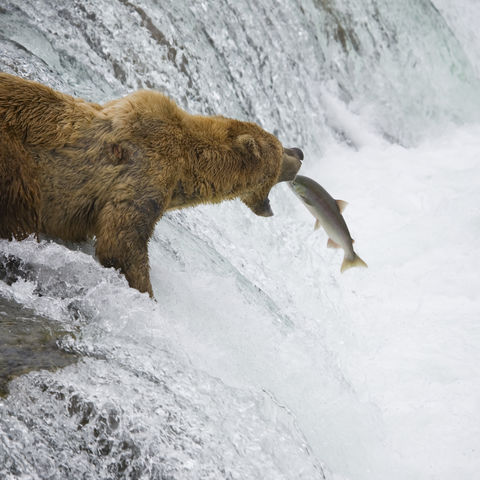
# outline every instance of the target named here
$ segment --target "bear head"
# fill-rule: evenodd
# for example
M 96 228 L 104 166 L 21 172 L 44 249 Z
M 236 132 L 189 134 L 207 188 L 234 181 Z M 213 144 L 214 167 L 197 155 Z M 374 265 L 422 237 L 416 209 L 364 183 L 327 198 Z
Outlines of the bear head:
M 297 148 L 285 148 L 277 138 L 254 123 L 235 121 L 230 120 L 231 124 L 229 134 L 232 139 L 232 154 L 238 156 L 237 161 L 242 167 L 238 170 L 245 175 L 242 191 L 238 197 L 257 215 L 267 217 L 273 215 L 268 196 L 271 189 L 276 183 L 293 180 L 301 166 L 303 158 L 303 152 Z

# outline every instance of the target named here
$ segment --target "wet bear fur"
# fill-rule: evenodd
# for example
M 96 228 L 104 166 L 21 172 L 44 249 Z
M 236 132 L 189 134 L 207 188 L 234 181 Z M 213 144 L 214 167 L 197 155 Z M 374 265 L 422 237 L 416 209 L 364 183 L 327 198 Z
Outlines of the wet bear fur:
M 284 148 L 278 139 L 255 124 L 217 116 L 209 117 L 188 114 L 167 97 L 155 91 L 139 91 L 100 106 L 56 91 L 44 85 L 0 72 L 0 237 L 21 239 L 31 234 L 42 234 L 67 241 L 80 241 L 96 237 L 96 254 L 101 264 L 121 269 L 132 287 L 153 295 L 149 277 L 148 242 L 156 223 L 165 211 L 240 197 L 247 206 L 258 215 L 268 216 L 272 214 L 267 195 L 275 182 L 293 179 L 300 166 L 301 150 Z

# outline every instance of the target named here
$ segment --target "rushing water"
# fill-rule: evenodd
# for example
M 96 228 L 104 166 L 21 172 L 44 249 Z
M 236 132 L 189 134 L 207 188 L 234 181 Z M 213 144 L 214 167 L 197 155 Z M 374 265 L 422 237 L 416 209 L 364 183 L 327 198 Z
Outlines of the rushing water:
M 0 274 L 11 257 L 21 261 L 0 284 L 1 318 L 18 317 L 23 338 L 28 330 L 51 353 L 45 366 L 39 359 L 37 367 L 63 367 L 56 370 L 31 371 L 10 382 L 8 395 L 0 400 L 0 478 L 96 479 L 101 478 L 203 479 L 473 479 L 478 471 L 480 382 L 474 366 L 478 365 L 478 266 L 478 193 L 471 180 L 480 174 L 478 131 L 473 125 L 480 120 L 480 40 L 477 1 L 415 0 L 208 1 L 110 0 L 4 0 L 0 5 L 0 69 L 100 103 L 139 88 L 155 88 L 168 94 L 189 112 L 223 115 L 256 121 L 286 144 L 300 145 L 306 154 L 303 170 L 351 201 L 346 214 L 359 252 L 371 268 L 339 275 L 340 257 L 325 248 L 326 237 L 313 231 L 313 221 L 284 185 L 272 192 L 273 219 L 256 218 L 239 201 L 169 214 L 160 221 L 150 244 L 151 277 L 157 303 L 131 289 L 116 271 L 102 268 L 92 256 L 92 244 L 65 246 L 44 241 L 0 242 Z M 26 341 L 19 354 L 29 371 L 34 346 Z M 52 335 L 71 365 L 55 358 Z M 0 352 L 12 339 L 0 338 Z

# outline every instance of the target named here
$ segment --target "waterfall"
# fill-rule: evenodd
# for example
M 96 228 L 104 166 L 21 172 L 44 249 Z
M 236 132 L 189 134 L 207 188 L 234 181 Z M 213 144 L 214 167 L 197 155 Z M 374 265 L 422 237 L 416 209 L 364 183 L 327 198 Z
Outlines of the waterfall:
M 314 220 L 285 186 L 274 187 L 271 197 L 275 217 L 258 219 L 238 201 L 166 214 L 158 224 L 149 246 L 152 283 L 157 303 L 129 288 L 122 275 L 97 263 L 91 243 L 72 245 L 30 239 L 20 242 L 0 241 L 0 376 L 14 345 L 24 344 L 17 354 L 38 367 L 17 371 L 0 403 L 0 478 L 10 479 L 306 479 L 349 480 L 473 478 L 478 469 L 478 373 L 478 301 L 475 287 L 478 268 L 478 190 L 472 183 L 479 173 L 480 67 L 479 8 L 475 0 L 403 0 L 187 1 L 169 0 L 4 0 L 0 6 L 0 70 L 41 82 L 66 93 L 101 103 L 141 88 L 156 89 L 168 95 L 190 113 L 224 116 L 257 122 L 287 145 L 299 145 L 306 154 L 302 171 L 351 204 L 344 215 L 369 270 L 339 274 L 341 257 L 326 248 L 327 236 L 313 230 Z M 25 341 L 31 331 L 49 348 L 59 369 L 47 371 L 33 342 Z M 10 267 L 22 278 L 6 283 Z

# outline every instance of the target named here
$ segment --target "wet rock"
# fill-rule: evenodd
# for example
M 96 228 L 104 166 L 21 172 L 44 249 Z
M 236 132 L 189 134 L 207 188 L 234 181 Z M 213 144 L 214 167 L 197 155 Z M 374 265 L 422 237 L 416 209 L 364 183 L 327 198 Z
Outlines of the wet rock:
M 58 345 L 58 339 L 68 333 L 61 329 L 54 321 L 40 316 L 13 301 L 0 296 L 0 396 L 5 396 L 8 392 L 7 383 L 17 376 L 39 369 L 54 369 L 66 366 L 76 361 L 76 355 L 61 350 Z

